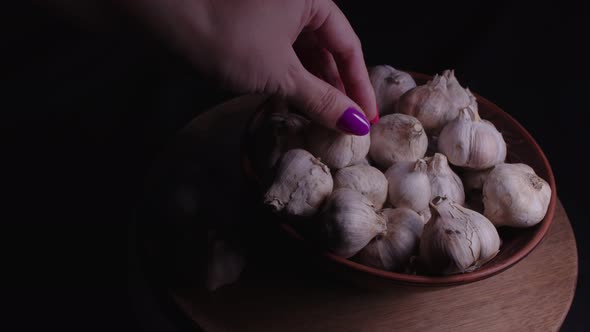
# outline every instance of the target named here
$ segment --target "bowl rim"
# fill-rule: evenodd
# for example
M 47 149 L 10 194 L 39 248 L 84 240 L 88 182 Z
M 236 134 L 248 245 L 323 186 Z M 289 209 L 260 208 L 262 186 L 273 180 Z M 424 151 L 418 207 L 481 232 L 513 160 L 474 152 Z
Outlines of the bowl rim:
M 503 118 L 503 120 L 519 130 L 524 139 L 541 159 L 543 165 L 547 171 L 547 181 L 551 189 L 550 202 L 545 216 L 541 222 L 534 226 L 533 235 L 524 246 L 502 261 L 491 265 L 485 265 L 474 271 L 465 273 L 442 276 L 430 276 L 387 271 L 361 264 L 346 258 L 341 257 L 325 250 L 316 250 L 320 255 L 329 260 L 350 269 L 366 273 L 370 275 L 408 285 L 421 286 L 445 286 L 463 284 L 486 279 L 510 268 L 530 254 L 543 240 L 553 222 L 557 202 L 556 185 L 554 175 L 548 159 L 534 138 L 515 118 L 487 99 L 472 91 L 478 103 L 486 108 L 493 110 L 495 115 Z M 249 178 L 260 184 L 257 176 L 253 169 L 245 146 L 248 142 L 248 138 L 242 140 L 241 159 L 243 173 Z M 280 222 L 280 228 L 292 238 L 301 242 L 306 242 L 304 238 L 293 226 L 286 222 Z M 432 79 L 431 75 L 404 70 L 417 80 L 424 81 Z M 253 118 L 260 112 L 254 111 L 246 126 L 246 135 Z

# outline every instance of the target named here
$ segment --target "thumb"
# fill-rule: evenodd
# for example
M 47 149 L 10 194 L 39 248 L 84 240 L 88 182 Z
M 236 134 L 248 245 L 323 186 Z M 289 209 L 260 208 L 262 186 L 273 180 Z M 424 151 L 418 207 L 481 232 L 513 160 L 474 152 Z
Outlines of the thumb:
M 293 90 L 288 92 L 287 97 L 290 103 L 309 116 L 312 120 L 329 128 L 335 129 L 347 134 L 351 134 L 359 136 L 363 136 L 369 133 L 370 127 L 370 123 L 359 106 L 339 90 L 310 73 L 301 66 L 301 70 L 298 70 L 294 77 Z

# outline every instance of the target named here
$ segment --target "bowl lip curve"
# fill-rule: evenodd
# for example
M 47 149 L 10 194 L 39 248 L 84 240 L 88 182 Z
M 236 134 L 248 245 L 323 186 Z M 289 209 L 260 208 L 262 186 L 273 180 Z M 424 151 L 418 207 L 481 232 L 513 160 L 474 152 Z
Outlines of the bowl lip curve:
M 316 250 L 317 253 L 328 260 L 350 269 L 401 284 L 413 286 L 425 286 L 429 287 L 458 285 L 486 279 L 504 271 L 518 263 L 532 252 L 544 239 L 553 221 L 556 208 L 557 198 L 555 178 L 549 161 L 539 145 L 530 133 L 512 116 L 491 101 L 472 91 L 479 104 L 493 111 L 495 115 L 501 117 L 519 132 L 522 137 L 532 148 L 532 152 L 540 158 L 547 173 L 546 180 L 551 189 L 551 197 L 544 219 L 532 228 L 533 234 L 524 246 L 505 259 L 490 265 L 485 265 L 474 271 L 466 273 L 441 276 L 418 275 L 388 271 L 370 267 L 336 255 L 328 251 Z M 248 137 L 242 139 L 241 158 L 241 166 L 243 174 L 251 181 L 259 184 L 259 179 L 252 167 L 247 151 Z M 306 242 L 302 235 L 291 225 L 287 222 L 280 222 L 280 229 L 292 238 L 303 243 Z M 426 81 L 434 76 L 416 72 L 404 70 L 416 80 Z M 259 112 L 254 111 L 247 123 L 245 133 L 246 137 L 251 122 Z

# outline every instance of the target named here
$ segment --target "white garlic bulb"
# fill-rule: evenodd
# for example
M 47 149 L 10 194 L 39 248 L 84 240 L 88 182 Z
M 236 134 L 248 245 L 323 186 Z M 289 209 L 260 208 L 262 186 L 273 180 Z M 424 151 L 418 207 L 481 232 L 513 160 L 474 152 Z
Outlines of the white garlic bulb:
M 420 217 L 421 217 L 424 224 L 425 224 L 429 221 L 432 216 L 432 214 L 429 206 L 428 208 L 427 208 L 423 210 L 418 213 Z
M 454 74 L 454 70 L 446 70 L 441 74 L 446 78 L 447 88 L 447 94 L 454 108 L 458 111 L 462 109 L 470 106 L 472 102 L 471 96 L 473 96 L 468 90 L 462 87 L 458 81 Z
M 395 207 L 406 207 L 418 212 L 422 211 L 428 208 L 431 194 L 430 183 L 427 173 L 427 165 L 425 160 L 420 159 L 416 162 L 406 161 L 395 162 L 386 172 L 385 175 L 389 184 L 389 202 Z
M 442 154 L 436 152 L 433 156 L 425 159 L 428 165 L 427 170 L 427 174 L 430 181 L 431 193 L 431 199 L 432 199 L 438 196 L 444 196 L 450 199 L 456 203 L 462 205 L 465 203 L 465 194 L 462 182 L 458 175 L 451 169 L 447 161 L 447 157 Z
M 493 167 L 485 169 L 479 170 L 468 169 L 464 169 L 460 176 L 465 189 L 466 195 L 479 195 L 479 198 L 481 198 L 481 193 L 483 189 L 483 186 L 489 174 L 493 169 Z M 511 164 L 515 167 L 520 167 L 523 171 L 531 173 L 535 173 L 533 169 L 529 166 L 525 164 L 517 163 L 519 164 Z
M 394 161 L 415 161 L 423 157 L 428 146 L 428 140 L 424 129 L 419 121 L 415 117 L 397 113 L 388 115 L 382 117 L 378 123 L 372 126 L 371 131 L 371 142 L 369 151 L 369 155 L 376 164 L 383 169 L 387 169 Z
M 322 163 L 307 151 L 300 149 L 294 149 L 286 152 L 280 160 L 274 181 L 266 193 L 264 199 L 265 204 L 269 205 L 275 212 L 283 211 L 290 215 L 305 216 L 309 216 L 315 214 L 319 207 L 333 190 L 333 179 L 327 166 Z
M 231 246 L 227 241 L 220 239 L 213 239 L 210 244 L 210 248 L 209 259 L 207 267 L 207 272 L 205 282 L 205 286 L 209 291 L 213 291 L 223 286 L 231 284 L 237 281 L 246 263 L 245 257 L 241 250 Z
M 421 217 L 414 211 L 406 208 L 398 208 L 396 209 L 385 209 L 380 212 L 386 219 L 387 227 L 387 231 L 383 234 L 378 235 L 372 240 L 356 255 L 354 259 L 362 264 L 381 269 L 391 271 L 401 271 L 407 264 L 410 258 L 417 250 L 419 241 L 424 224 Z
M 444 197 L 437 197 L 431 201 L 432 218 L 424 227 L 420 243 L 419 256 L 420 264 L 426 272 L 437 274 L 448 274 L 468 272 L 477 268 L 493 258 L 499 250 L 501 242 L 497 231 L 493 224 L 484 216 L 461 206 Z
M 359 136 L 340 133 L 317 124 L 310 124 L 309 130 L 306 134 L 306 147 L 312 154 L 318 158 L 331 169 L 335 170 L 359 163 L 367 156 L 370 145 L 370 135 Z
M 545 216 L 551 199 L 551 189 L 548 183 L 537 175 L 529 166 L 522 164 L 500 164 L 495 166 L 488 176 L 483 187 L 483 193 L 484 215 L 491 220 L 495 226 L 528 227 L 538 224 Z
M 432 135 L 437 135 L 444 126 L 458 115 L 458 109 L 454 108 L 447 91 L 447 79 L 443 76 L 435 75 L 435 77 L 424 85 L 418 86 L 408 91 L 401 96 L 398 102 L 398 112 L 416 117 L 423 126 L 427 134 Z
M 474 112 L 478 112 L 478 106 L 477 99 L 469 89 L 470 88 L 465 88 L 466 92 L 469 98 L 469 103 L 467 107 L 468 108 L 472 110 Z
M 483 169 L 491 167 L 504 161 L 506 157 L 506 144 L 500 132 L 496 129 L 494 125 L 487 121 L 482 121 L 478 113 L 469 108 L 465 108 L 460 112 L 458 117 L 446 125 L 441 132 L 438 139 L 438 145 L 439 151 L 447 156 L 449 162 L 453 165 L 475 169 Z
M 270 154 L 269 162 L 271 167 L 275 166 L 283 153 L 289 150 L 303 147 L 303 136 L 304 128 L 308 125 L 309 121 L 301 116 L 293 113 L 273 113 L 270 117 L 269 121 L 273 131 L 275 140 L 274 141 L 275 145 Z
M 348 188 L 357 191 L 369 199 L 377 210 L 381 209 L 387 198 L 388 188 L 387 180 L 381 171 L 369 165 L 360 164 L 343 168 L 337 171 L 334 176 L 334 189 L 343 188 Z
M 385 218 L 375 212 L 372 203 L 363 195 L 353 190 L 346 188 L 341 188 L 334 191 L 328 199 L 319 216 L 319 241 L 329 250 L 335 254 L 345 258 L 349 258 L 353 256 L 369 243 L 374 237 L 385 232 L 386 228 Z
M 378 108 L 381 115 L 391 114 L 395 112 L 397 102 L 403 93 L 417 86 L 416 83 L 410 74 L 396 69 L 388 65 L 378 65 L 369 69 L 369 77 L 374 90 Z
M 251 152 L 253 157 L 253 165 L 259 174 L 268 173 L 269 170 L 273 169 L 283 153 L 292 149 L 304 147 L 303 133 L 310 120 L 291 112 L 290 113 L 285 100 L 271 99 L 261 106 L 261 110 L 253 121 L 253 125 L 250 129 L 253 139 L 253 148 Z

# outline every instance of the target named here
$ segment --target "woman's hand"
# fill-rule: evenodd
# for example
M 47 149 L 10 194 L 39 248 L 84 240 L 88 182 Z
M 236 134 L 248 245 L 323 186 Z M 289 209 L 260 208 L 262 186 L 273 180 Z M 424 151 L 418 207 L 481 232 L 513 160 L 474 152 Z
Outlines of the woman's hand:
M 140 10 L 158 30 L 178 44 L 198 68 L 211 74 L 227 87 L 242 93 L 262 93 L 282 96 L 314 120 L 326 126 L 357 135 L 366 135 L 369 131 L 369 119 L 377 120 L 376 102 L 364 61 L 360 42 L 344 15 L 331 0 L 128 0 L 136 10 Z

